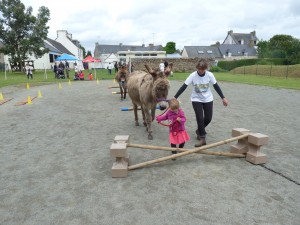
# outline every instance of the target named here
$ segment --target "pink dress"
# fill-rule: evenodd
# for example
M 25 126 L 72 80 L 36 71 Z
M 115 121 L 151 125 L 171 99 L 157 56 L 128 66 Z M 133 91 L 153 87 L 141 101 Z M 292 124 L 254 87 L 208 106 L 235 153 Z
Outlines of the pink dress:
M 177 121 L 175 121 L 169 126 L 172 127 L 169 134 L 169 139 L 170 143 L 175 144 L 179 144 L 184 143 L 189 140 L 191 139 L 186 131 L 187 130 L 179 130 L 178 128 L 180 127 L 177 125 L 181 123 Z
M 172 122 L 171 123 L 169 126 L 169 139 L 170 143 L 175 144 L 180 144 L 184 143 L 189 140 L 191 139 L 185 129 L 184 122 L 185 124 L 186 120 L 183 110 L 179 109 L 177 113 L 170 110 L 169 110 L 165 113 L 162 115 L 157 116 L 156 118 L 159 123 L 164 120 L 168 120 Z M 181 120 L 181 122 L 177 121 L 178 116 Z

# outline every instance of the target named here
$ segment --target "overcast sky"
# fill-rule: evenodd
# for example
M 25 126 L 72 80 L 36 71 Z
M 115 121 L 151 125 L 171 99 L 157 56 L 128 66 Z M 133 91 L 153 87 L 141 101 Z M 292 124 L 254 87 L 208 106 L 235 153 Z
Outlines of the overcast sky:
M 229 30 L 233 30 L 234 33 L 249 33 L 255 30 L 259 40 L 268 40 L 277 34 L 286 34 L 294 37 L 300 39 L 300 0 L 205 0 L 101 0 L 37 0 L 21 0 L 25 7 L 32 6 L 34 11 L 34 15 L 37 16 L 37 11 L 40 6 L 45 6 L 49 8 L 51 15 L 51 19 L 48 24 L 50 26 L 49 30 L 48 37 L 52 39 L 56 39 L 56 30 L 66 30 L 71 33 L 73 38 L 79 41 L 86 50 L 90 50 L 93 54 L 96 41 L 100 44 L 117 44 L 122 43 L 128 45 L 139 45 L 152 43 L 165 46 L 167 42 L 172 41 L 176 43 L 176 49 L 182 50 L 184 46 L 205 46 L 213 44 L 218 41 L 222 43 L 226 37 Z

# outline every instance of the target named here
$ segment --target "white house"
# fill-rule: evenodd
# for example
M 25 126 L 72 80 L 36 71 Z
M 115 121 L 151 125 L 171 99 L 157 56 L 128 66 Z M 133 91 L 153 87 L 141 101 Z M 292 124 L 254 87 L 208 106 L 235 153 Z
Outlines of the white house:
M 101 64 L 100 62 L 96 67 L 97 68 L 107 68 L 108 63 L 111 62 L 120 62 L 127 63 L 131 60 L 129 59 L 138 58 L 164 58 L 166 57 L 166 53 L 161 45 L 156 45 L 150 44 L 146 47 L 144 44 L 140 46 L 136 45 L 124 45 L 121 43 L 118 45 L 108 45 L 95 43 L 94 57 L 101 60 Z
M 80 42 L 77 40 L 73 40 L 72 38 L 72 34 L 69 33 L 65 30 L 58 30 L 57 33 L 57 37 L 55 40 L 60 43 L 66 48 L 76 57 L 82 60 L 83 58 L 83 52 L 81 48 L 80 47 Z

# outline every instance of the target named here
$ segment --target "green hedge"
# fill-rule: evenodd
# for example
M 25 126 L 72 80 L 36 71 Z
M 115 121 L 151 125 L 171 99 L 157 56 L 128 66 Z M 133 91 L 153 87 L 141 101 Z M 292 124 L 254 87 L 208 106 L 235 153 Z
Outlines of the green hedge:
M 257 65 L 284 65 L 288 64 L 285 59 L 275 58 L 277 59 L 245 59 L 241 60 L 225 61 L 219 61 L 217 66 L 225 70 L 229 71 L 235 68 L 244 66 Z

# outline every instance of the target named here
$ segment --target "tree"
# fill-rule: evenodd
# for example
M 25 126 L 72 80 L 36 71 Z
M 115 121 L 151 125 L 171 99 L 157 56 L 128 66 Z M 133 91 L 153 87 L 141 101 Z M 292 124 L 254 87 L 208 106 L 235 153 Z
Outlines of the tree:
M 168 42 L 164 48 L 163 48 L 166 52 L 168 54 L 172 54 L 176 52 L 176 43 L 174 42 Z
M 262 40 L 258 42 L 257 46 L 258 48 L 257 47 L 258 54 L 258 58 L 268 58 L 270 54 L 269 53 L 269 42 L 267 41 Z
M 35 17 L 32 13 L 33 10 L 31 6 L 26 9 L 24 4 L 19 1 L 21 0 L 2 0 L 0 3 L 0 39 L 3 43 L 4 47 L 0 49 L 0 51 L 9 56 L 11 63 L 18 63 L 20 71 L 24 65 L 24 61 L 29 59 L 29 55 L 34 55 L 37 59 L 50 50 L 44 48 L 44 41 L 47 37 L 49 26 L 46 25 L 50 18 L 50 12 L 48 8 L 44 6 L 40 7 L 38 11 L 38 15 Z
M 295 38 L 290 35 L 284 35 L 280 34 L 282 35 L 276 35 L 272 37 L 269 41 L 260 41 L 257 46 L 258 46 L 258 52 L 259 58 L 266 58 L 270 57 L 275 58 L 282 58 L 286 59 L 286 64 L 292 64 L 299 63 L 300 53 L 300 40 L 299 40 Z
M 88 50 L 86 56 L 92 56 L 92 54 L 90 50 Z
M 86 55 L 86 51 L 84 47 L 81 45 L 80 46 L 81 50 L 82 49 L 83 56 L 84 58 L 88 55 Z

